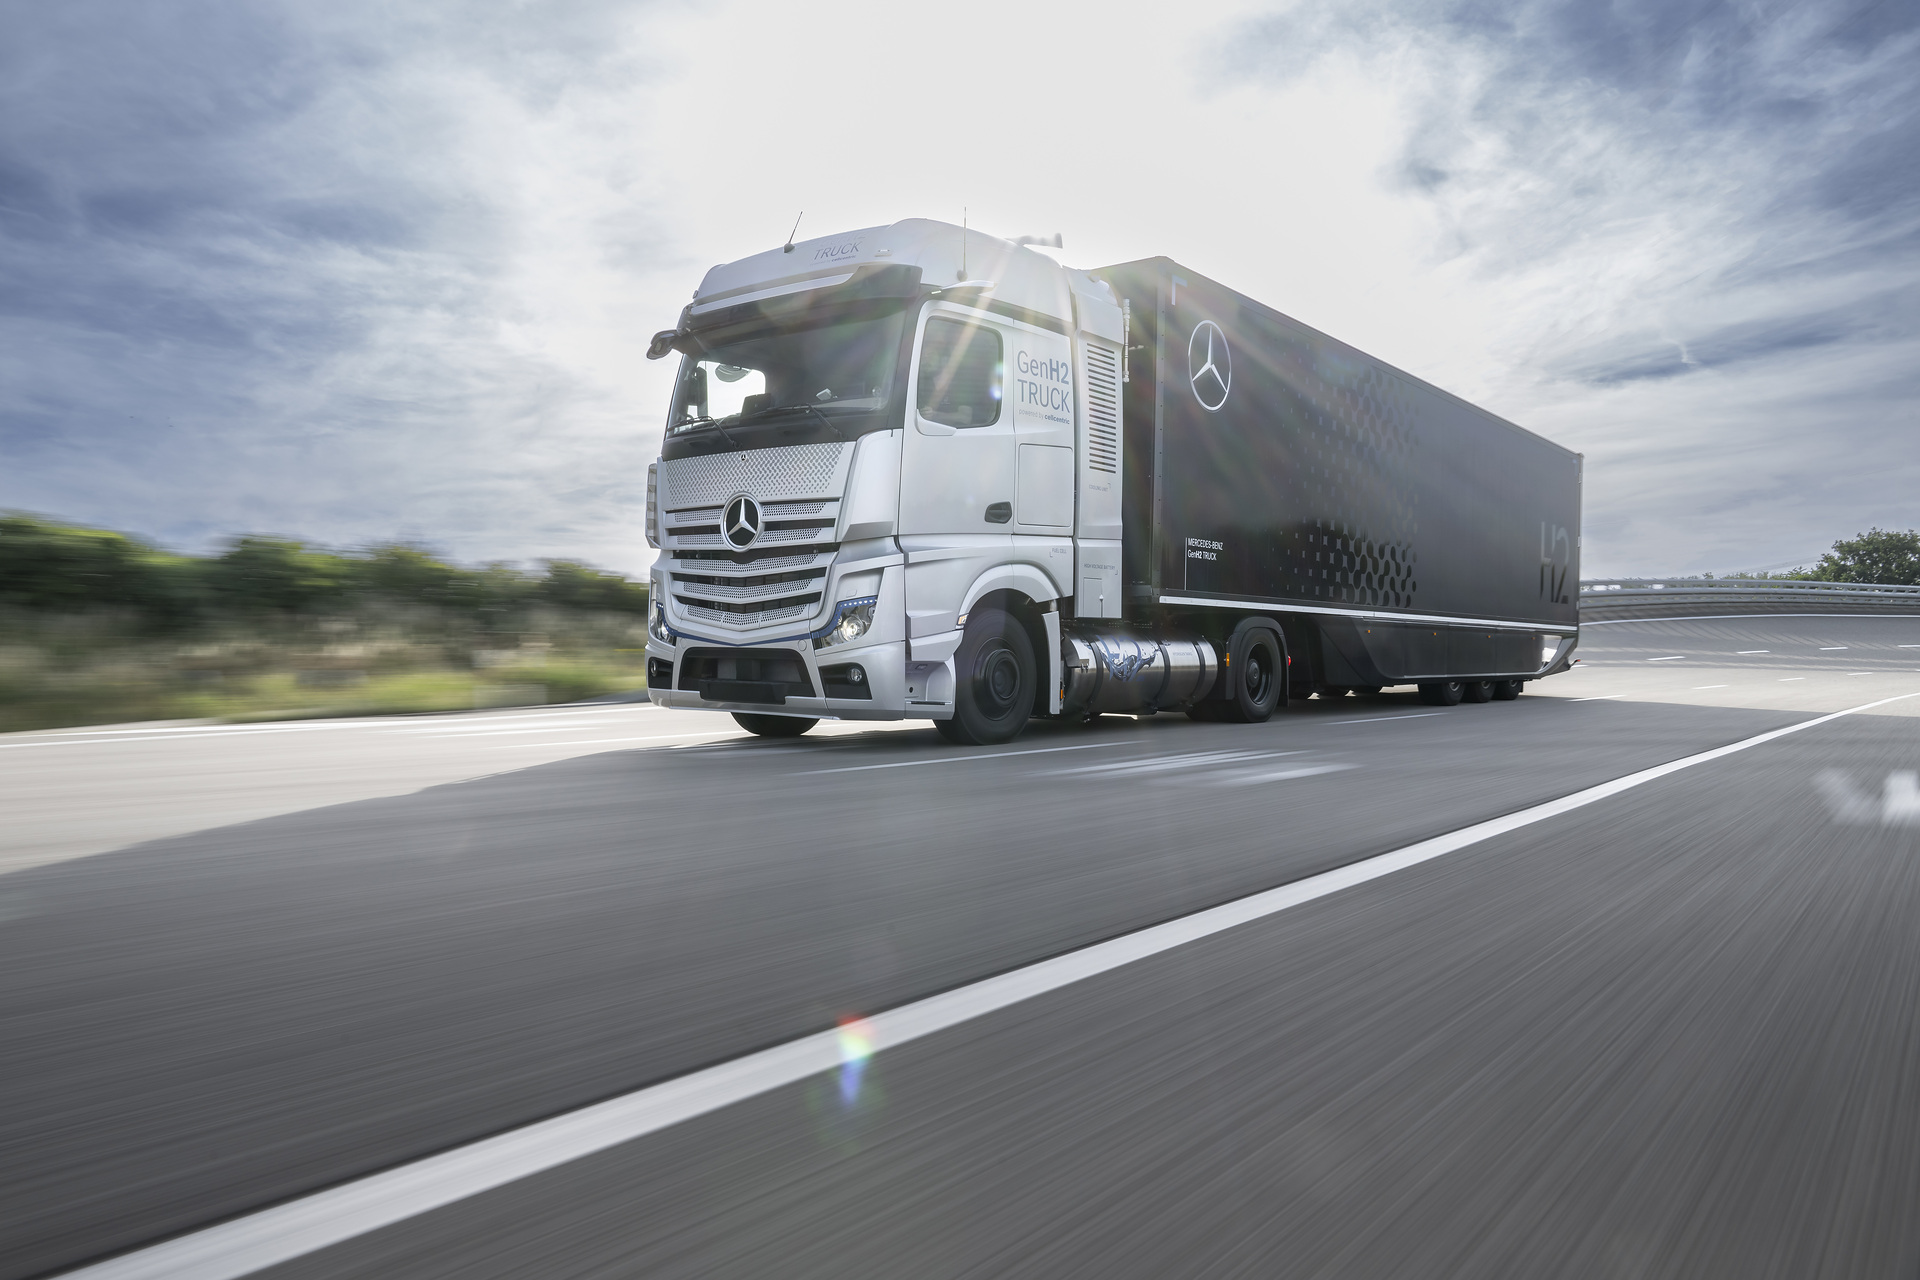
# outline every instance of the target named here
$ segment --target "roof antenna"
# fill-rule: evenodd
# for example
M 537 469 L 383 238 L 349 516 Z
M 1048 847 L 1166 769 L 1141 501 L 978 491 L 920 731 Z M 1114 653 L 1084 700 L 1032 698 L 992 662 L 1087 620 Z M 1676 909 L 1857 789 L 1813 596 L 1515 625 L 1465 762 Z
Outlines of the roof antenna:
M 794 235 L 801 220 L 804 216 L 804 209 L 796 218 L 795 223 L 783 248 L 783 253 L 791 253 L 794 249 Z

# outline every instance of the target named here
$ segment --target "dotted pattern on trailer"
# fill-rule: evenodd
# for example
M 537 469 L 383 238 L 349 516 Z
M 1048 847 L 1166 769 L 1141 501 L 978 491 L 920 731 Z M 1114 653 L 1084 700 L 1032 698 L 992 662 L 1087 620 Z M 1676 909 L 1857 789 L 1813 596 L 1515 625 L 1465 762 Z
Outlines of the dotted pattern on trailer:
M 1331 399 L 1301 397 L 1302 412 L 1295 418 L 1298 449 L 1313 507 L 1328 514 L 1286 530 L 1278 548 L 1289 587 L 1303 596 L 1333 603 L 1372 607 L 1413 608 L 1416 590 L 1414 541 L 1418 516 L 1411 472 L 1415 443 L 1411 396 L 1405 383 L 1376 367 L 1365 365 L 1316 370 L 1334 390 Z M 1389 512 L 1387 528 L 1365 526 L 1361 511 Z
M 839 498 L 841 490 L 842 466 L 853 446 L 844 442 L 824 442 L 673 459 L 660 465 L 661 482 L 665 488 L 663 510 L 723 503 L 737 493 L 747 493 L 764 502 L 782 499 Z

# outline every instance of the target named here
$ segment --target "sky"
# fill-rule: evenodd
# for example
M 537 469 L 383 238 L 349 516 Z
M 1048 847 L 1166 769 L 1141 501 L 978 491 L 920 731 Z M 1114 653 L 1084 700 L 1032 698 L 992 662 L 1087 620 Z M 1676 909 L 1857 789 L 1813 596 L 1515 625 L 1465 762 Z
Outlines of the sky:
M 1301 0 L 1293 4 L 709 3 L 171 0 L 0 0 L 0 506 L 127 530 L 186 551 L 264 532 L 342 547 L 408 539 L 468 561 L 578 557 L 632 574 L 652 560 L 641 533 L 645 466 L 657 454 L 671 371 L 642 355 L 711 265 L 778 245 L 801 214 L 801 238 L 920 215 L 1007 235 L 1062 233 L 1073 266 L 1166 255 L 1586 455 L 1585 575 L 1725 573 L 1809 563 L 1837 537 L 1920 522 L 1920 0 L 1723 4 L 1673 0 Z

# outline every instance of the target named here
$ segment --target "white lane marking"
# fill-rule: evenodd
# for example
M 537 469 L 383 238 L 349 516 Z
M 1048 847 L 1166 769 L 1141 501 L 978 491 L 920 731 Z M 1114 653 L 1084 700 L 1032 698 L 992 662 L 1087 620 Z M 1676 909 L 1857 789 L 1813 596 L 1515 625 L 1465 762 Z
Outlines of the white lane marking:
M 206 724 L 106 730 L 66 730 L 42 733 L 28 740 L 0 742 L 0 750 L 39 746 L 88 745 L 176 740 L 211 737 L 230 737 L 368 729 L 376 729 L 389 733 L 423 733 L 449 735 L 465 732 L 464 726 L 481 723 L 498 723 L 506 717 L 452 719 L 425 724 L 415 717 L 395 716 L 328 719 L 262 724 Z M 638 710 L 646 704 L 623 704 L 580 712 L 575 715 L 595 715 Z
M 1687 655 L 1673 655 L 1664 657 L 1646 659 L 1646 661 L 1653 662 L 1660 662 L 1678 660 L 1683 660 Z
M 1620 694 L 1618 695 L 1602 695 L 1572 699 L 1571 702 L 1581 702 L 1599 700 L 1613 700 L 1623 698 L 1627 695 Z
M 605 722 L 567 720 L 533 721 L 522 727 L 499 729 L 436 728 L 431 729 L 411 728 L 395 730 L 398 735 L 431 739 L 456 737 L 495 736 L 570 731 L 587 731 L 606 727 Z
M 650 733 L 638 738 L 589 738 L 583 741 L 577 739 L 571 742 L 492 742 L 487 744 L 488 751 L 548 751 L 556 747 L 605 747 L 617 742 L 662 742 L 682 738 L 713 738 L 732 737 L 740 733 L 739 729 L 710 729 L 695 733 Z
M 1892 614 L 1886 613 L 1864 614 L 1848 614 L 1809 612 L 1768 612 L 1733 615 L 1699 615 L 1598 620 L 1581 623 L 1582 628 L 1600 626 L 1639 623 L 1664 623 L 1678 621 L 1713 620 L 1751 620 L 1770 617 L 1800 617 L 1857 618 L 1867 617 L 1888 618 L 1920 618 L 1920 614 Z
M 1240 786 L 1274 782 L 1349 770 L 1358 767 L 1347 763 L 1328 763 L 1330 764 L 1297 766 L 1279 770 L 1234 771 L 1220 777 L 1203 779 L 1204 784 L 1216 786 Z
M 846 1059 L 839 1028 L 820 1032 L 238 1218 L 66 1274 L 68 1280 L 231 1280 L 308 1254 L 840 1067 Z M 864 1019 L 869 1056 L 968 1022 L 1127 965 L 1573 811 L 1665 777 L 1863 711 L 1920 695 L 1912 692 L 1827 714 L 1633 773 L 1553 800 L 869 1016 Z
M 1861 671 L 1859 672 L 1853 672 L 1845 673 L 1850 677 L 1869 676 L 1877 673 L 1866 671 Z
M 193 730 L 161 730 L 119 733 L 112 735 L 80 736 L 40 739 L 32 741 L 0 743 L 0 749 L 55 746 L 98 745 L 175 741 L 198 738 L 251 736 L 299 732 L 308 725 L 255 728 L 200 727 Z M 313 728 L 363 727 L 326 725 Z
M 1816 784 L 1836 821 L 1851 825 L 1920 825 L 1920 775 L 1913 771 L 1897 771 L 1888 774 L 1884 781 L 1882 799 L 1878 804 L 1855 788 L 1849 775 L 1829 768 L 1817 777 Z
M 1715 684 L 1706 686 L 1698 686 L 1694 687 L 1695 691 L 1716 689 L 1730 687 L 1726 684 Z
M 1896 647 L 1907 649 L 1920 649 L 1920 644 L 1900 644 Z
M 1121 776 L 1304 754 L 1304 751 L 1237 751 L 1225 750 L 1155 757 L 1102 765 L 1077 767 L 1046 771 L 1046 776 L 1073 776 L 1082 775 Z
M 1126 745 L 1131 745 L 1118 742 L 1107 742 L 1017 751 L 942 757 L 937 758 L 825 769 L 800 771 L 796 776 L 800 776 L 954 763 L 961 763 L 979 760 Z
M 1807 679 L 1804 677 L 1792 677 L 1790 678 L 1783 678 L 1778 682 L 1793 682 Z
M 1762 649 L 1760 650 L 1736 651 L 1738 655 L 1748 655 L 1765 654 L 1770 653 L 1770 650 Z
M 1848 646 L 1822 646 L 1819 651 L 1839 651 L 1848 649 Z
M 1432 713 L 1412 713 L 1400 715 L 1380 716 L 1331 722 L 1326 722 L 1330 725 L 1344 725 L 1365 724 L 1385 721 L 1400 720 L 1415 718 L 1425 718 L 1445 714 L 1438 712 Z

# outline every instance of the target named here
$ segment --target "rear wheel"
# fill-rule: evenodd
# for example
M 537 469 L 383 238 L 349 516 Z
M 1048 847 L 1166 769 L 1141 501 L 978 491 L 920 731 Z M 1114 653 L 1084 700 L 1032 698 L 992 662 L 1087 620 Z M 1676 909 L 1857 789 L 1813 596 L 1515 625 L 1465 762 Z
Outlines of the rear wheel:
M 1517 680 L 1498 680 L 1493 682 L 1492 698 L 1496 700 L 1515 700 L 1520 696 L 1524 682 Z
M 1463 682 L 1463 701 L 1470 703 L 1486 703 L 1494 697 L 1494 682 L 1490 680 L 1471 680 Z
M 1267 720 L 1283 696 L 1285 667 L 1279 640 L 1270 630 L 1250 628 L 1239 633 L 1231 644 L 1226 674 L 1230 682 L 1228 697 L 1224 705 L 1226 718 L 1240 723 L 1259 723 Z
M 1418 686 L 1422 701 L 1430 705 L 1443 706 L 1451 706 L 1460 703 L 1464 695 L 1464 682 L 1456 680 L 1421 682 Z
M 805 734 L 818 723 L 818 719 L 753 713 L 733 713 L 733 717 L 742 728 L 759 736 L 771 738 L 794 738 Z
M 973 610 L 955 658 L 956 687 L 954 717 L 934 723 L 946 739 L 963 745 L 985 745 L 1009 741 L 1020 735 L 1032 713 L 1037 685 L 1037 667 L 1030 639 L 1019 621 L 1004 610 L 991 607 Z

